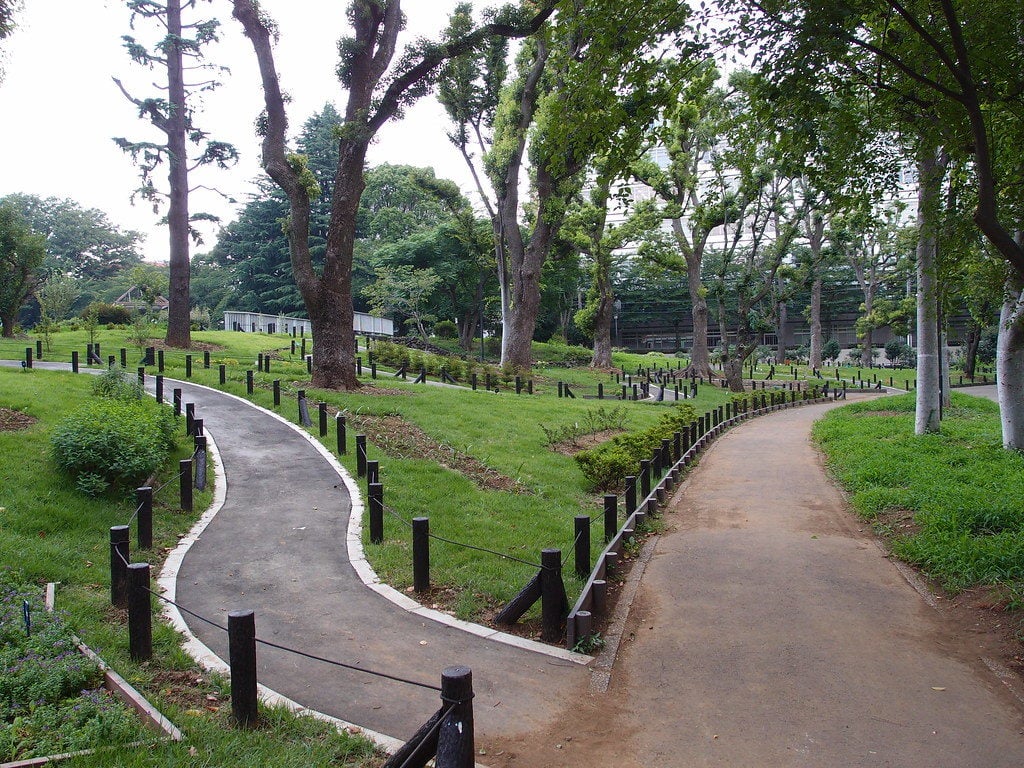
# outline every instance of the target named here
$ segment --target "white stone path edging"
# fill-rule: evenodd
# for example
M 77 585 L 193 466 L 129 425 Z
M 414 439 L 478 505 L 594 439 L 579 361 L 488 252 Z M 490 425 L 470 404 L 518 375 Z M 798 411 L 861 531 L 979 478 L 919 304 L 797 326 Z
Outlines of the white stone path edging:
M 362 518 L 364 507 L 357 482 L 328 449 L 307 431 L 276 413 L 253 403 L 239 396 L 210 387 L 185 381 L 181 383 L 230 397 L 279 421 L 303 437 L 317 450 L 343 481 L 351 499 L 351 508 L 347 533 L 347 546 L 350 563 L 363 583 L 375 592 L 402 608 L 421 617 L 488 639 L 583 665 L 588 664 L 594 657 L 547 645 L 455 618 L 445 613 L 428 608 L 381 581 L 366 558 L 362 543 Z M 175 601 L 177 575 L 186 554 L 223 506 L 226 497 L 228 480 L 222 472 L 215 472 L 213 503 L 167 557 L 156 582 L 167 600 Z M 301 714 L 307 714 L 331 723 L 351 733 L 361 733 L 389 751 L 396 751 L 405 742 L 310 709 L 260 684 L 259 689 L 264 702 L 281 705 Z M 183 647 L 202 667 L 227 675 L 229 671 L 229 665 L 192 633 L 179 610 L 171 603 L 163 602 L 163 613 L 177 630 L 186 638 Z M 224 467 L 214 437 L 207 432 L 208 449 L 216 466 Z

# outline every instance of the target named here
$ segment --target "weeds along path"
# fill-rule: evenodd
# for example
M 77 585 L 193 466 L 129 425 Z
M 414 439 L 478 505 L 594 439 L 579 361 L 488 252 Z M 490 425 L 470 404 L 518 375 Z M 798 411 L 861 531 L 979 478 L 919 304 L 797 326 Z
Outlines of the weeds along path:
M 668 530 L 659 540 L 634 603 L 599 721 L 581 707 L 574 717 L 538 735 L 514 765 L 769 768 L 784 766 L 864 766 L 1008 768 L 1024 765 L 1024 716 L 1017 700 L 982 663 L 977 644 L 938 615 L 886 557 L 827 476 L 820 457 L 809 440 L 810 425 L 830 406 L 817 405 L 783 411 L 747 422 L 719 439 L 676 495 L 665 519 Z M 588 750 L 604 733 L 620 734 L 617 752 Z M 584 728 L 573 735 L 573 721 Z
M 587 685 L 590 671 L 581 664 L 482 638 L 404 610 L 365 586 L 349 561 L 346 539 L 352 503 L 345 483 L 332 464 L 295 427 L 243 401 L 215 391 L 177 382 L 216 442 L 227 481 L 226 502 L 184 558 L 177 579 L 177 601 L 190 610 L 225 624 L 229 610 L 254 609 L 258 638 L 305 653 L 437 686 L 443 667 L 460 664 L 473 668 L 478 743 L 486 745 L 488 738 L 529 731 L 557 716 L 574 691 Z M 261 645 L 257 649 L 260 683 L 307 707 L 404 741 L 439 707 L 437 692 L 355 672 Z M 188 617 L 189 629 L 222 659 L 227 659 L 226 633 Z

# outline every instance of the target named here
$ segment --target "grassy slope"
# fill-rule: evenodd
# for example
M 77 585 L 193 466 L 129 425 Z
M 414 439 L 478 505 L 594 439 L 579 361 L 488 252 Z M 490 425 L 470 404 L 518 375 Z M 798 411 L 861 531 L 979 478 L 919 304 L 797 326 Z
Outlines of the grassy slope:
M 940 434 L 913 436 L 914 402 L 912 394 L 857 404 L 832 412 L 816 426 L 815 436 L 827 454 L 830 467 L 849 493 L 859 513 L 885 527 L 893 517 L 911 512 L 919 530 L 893 536 L 892 547 L 899 556 L 919 566 L 948 590 L 959 590 L 973 585 L 1016 583 L 1018 591 L 1024 584 L 1024 456 L 1001 449 L 998 408 L 993 402 L 953 392 L 953 407 L 947 412 Z
M 72 761 L 68 765 L 95 766 L 150 766 L 176 764 L 303 766 L 350 758 L 349 766 L 377 765 L 367 742 L 334 733 L 320 724 L 302 721 L 280 712 L 266 713 L 274 728 L 255 732 L 239 732 L 228 727 L 226 707 L 214 714 L 206 710 L 184 709 L 163 698 L 160 686 L 153 682 L 167 670 L 189 671 L 195 667 L 179 648 L 179 637 L 164 624 L 154 626 L 155 661 L 142 665 L 129 661 L 125 615 L 109 607 L 109 526 L 125 523 L 133 513 L 133 499 L 113 496 L 94 499 L 80 495 L 53 467 L 49 457 L 49 430 L 88 397 L 91 378 L 65 373 L 0 368 L 0 406 L 19 409 L 39 420 L 29 430 L 0 433 L 0 505 L 0 567 L 12 568 L 19 577 L 36 583 L 59 582 L 58 605 L 78 633 L 132 683 L 142 688 L 186 734 L 187 743 L 162 745 L 146 750 L 118 750 Z M 177 534 L 187 531 L 197 516 L 177 512 L 177 484 L 173 483 L 154 500 L 154 545 L 156 551 L 175 545 Z M 189 454 L 188 439 L 180 437 L 180 450 L 169 465 L 176 470 L 178 458 Z M 210 504 L 210 492 L 196 495 L 197 511 Z M 158 560 L 157 555 L 135 552 L 132 559 Z M 198 764 L 188 751 L 193 747 L 204 762 Z

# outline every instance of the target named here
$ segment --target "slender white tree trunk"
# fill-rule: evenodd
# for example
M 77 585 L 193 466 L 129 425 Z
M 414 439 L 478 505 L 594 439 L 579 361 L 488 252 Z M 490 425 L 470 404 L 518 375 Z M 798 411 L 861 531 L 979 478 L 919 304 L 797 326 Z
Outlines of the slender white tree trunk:
M 940 333 L 940 352 L 941 400 L 943 409 L 948 409 L 951 405 L 951 387 L 950 358 L 946 327 L 943 327 Z
M 936 235 L 935 220 L 942 173 L 933 149 L 924 149 L 918 157 L 919 188 L 918 192 L 917 299 L 917 383 L 915 421 L 915 435 L 940 431 L 940 368 L 936 260 Z
M 1001 420 L 1003 444 L 1006 449 L 1024 450 L 1024 279 L 1017 275 L 1007 281 L 1007 288 L 1001 313 L 997 346 L 997 389 Z

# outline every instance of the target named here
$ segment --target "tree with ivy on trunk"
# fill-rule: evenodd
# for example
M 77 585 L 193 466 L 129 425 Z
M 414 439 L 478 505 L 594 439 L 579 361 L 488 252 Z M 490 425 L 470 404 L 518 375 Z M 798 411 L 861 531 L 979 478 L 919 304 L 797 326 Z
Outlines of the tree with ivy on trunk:
M 194 112 L 189 101 L 192 96 L 215 89 L 219 84 L 214 78 L 188 83 L 189 74 L 222 69 L 203 60 L 203 48 L 217 39 L 219 22 L 215 19 L 184 22 L 183 12 L 195 11 L 199 0 L 128 0 L 133 31 L 138 21 L 153 22 L 165 32 L 160 40 L 148 47 L 129 34 L 122 38 L 133 62 L 148 68 L 166 70 L 167 82 L 162 95 L 143 98 L 134 97 L 117 77 L 113 80 L 127 99 L 138 108 L 138 117 L 147 120 L 165 136 L 165 142 L 132 141 L 122 137 L 113 139 L 140 168 L 142 184 L 135 194 L 151 202 L 156 213 L 165 199 L 168 205 L 166 218 L 169 234 L 169 310 L 166 343 L 171 347 L 188 348 L 191 344 L 190 306 L 190 240 L 201 241 L 191 222 L 216 219 L 211 214 L 189 212 L 189 174 L 202 166 L 213 164 L 224 169 L 238 160 L 233 145 L 212 139 L 194 123 Z M 167 163 L 168 193 L 160 192 L 154 178 L 157 168 Z M 197 154 L 189 154 L 190 145 L 200 148 Z
M 326 244 L 321 269 L 314 268 L 309 246 L 310 206 L 321 190 L 303 157 L 288 150 L 286 139 L 288 123 L 285 98 L 273 54 L 274 25 L 253 0 L 233 0 L 233 14 L 252 44 L 261 73 L 265 110 L 261 123 L 263 167 L 289 198 L 290 216 L 287 224 L 292 269 L 312 325 L 314 341 L 312 366 L 314 387 L 352 389 L 361 386 L 356 376 L 352 281 L 353 260 L 359 204 L 365 185 L 365 163 L 368 146 L 383 126 L 431 89 L 444 62 L 485 44 L 491 37 L 524 37 L 535 33 L 554 12 L 555 0 L 546 0 L 533 9 L 505 8 L 489 21 L 457 39 L 436 43 L 418 40 L 399 56 L 398 39 L 405 23 L 400 0 L 352 0 L 347 7 L 352 34 L 339 42 L 339 78 L 348 95 L 337 137 L 339 151 Z
M 44 237 L 31 231 L 12 204 L 0 204 L 0 320 L 3 338 L 12 338 L 20 310 L 37 284 L 39 270 L 43 263 L 46 254 Z

